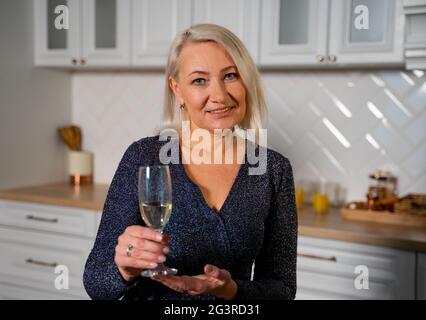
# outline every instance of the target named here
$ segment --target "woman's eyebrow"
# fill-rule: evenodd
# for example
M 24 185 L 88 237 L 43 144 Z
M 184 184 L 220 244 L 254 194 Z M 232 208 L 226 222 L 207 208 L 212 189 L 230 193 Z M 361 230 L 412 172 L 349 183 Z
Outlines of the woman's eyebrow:
M 204 74 L 208 74 L 210 73 L 205 71 L 199 70 L 195 70 L 191 72 L 187 75 L 189 76 L 195 73 Z M 233 68 L 237 68 L 236 67 L 235 65 L 232 65 L 228 66 L 220 70 L 220 72 L 222 72 L 229 69 Z

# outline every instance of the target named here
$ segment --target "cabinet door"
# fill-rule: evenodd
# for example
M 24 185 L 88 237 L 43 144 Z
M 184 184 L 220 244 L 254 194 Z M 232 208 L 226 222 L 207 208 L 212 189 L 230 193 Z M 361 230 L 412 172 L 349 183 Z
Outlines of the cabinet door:
M 79 16 L 80 4 L 79 0 L 35 0 L 33 9 L 34 13 L 34 29 L 35 61 L 35 65 L 44 66 L 70 66 L 76 64 L 79 53 Z
M 321 65 L 325 60 L 327 44 L 327 30 L 328 0 L 261 0 L 262 9 L 260 61 L 261 65 L 268 66 L 292 66 Z
M 422 300 L 426 300 L 426 253 L 418 253 L 417 256 L 417 269 L 416 267 L 417 273 L 416 279 L 417 289 L 417 299 Z
M 296 299 L 415 299 L 415 252 L 405 251 L 381 247 L 338 241 L 304 237 L 300 236 L 298 243 L 297 280 L 298 284 Z
M 82 54 L 79 61 L 79 65 L 100 66 L 121 66 L 130 64 L 130 45 L 129 41 L 130 35 L 130 0 L 85 0 L 81 2 L 82 8 L 82 30 L 81 34 L 82 50 Z
M 328 58 L 332 62 L 340 64 L 351 64 L 366 65 L 370 64 L 397 65 L 403 65 L 403 43 L 404 17 L 402 9 L 402 1 L 392 0 L 332 0 L 331 6 L 330 27 L 330 32 L 329 36 L 330 42 L 329 54 Z
M 249 51 L 255 62 L 257 62 L 258 56 L 258 33 L 259 13 L 260 5 L 259 0 L 193 0 L 193 24 L 204 23 L 212 23 L 217 24 L 229 29 L 241 39 Z
M 171 43 L 178 32 L 190 26 L 191 22 L 191 4 L 190 0 L 132 0 L 132 65 L 152 67 L 162 67 L 166 66 L 168 51 Z

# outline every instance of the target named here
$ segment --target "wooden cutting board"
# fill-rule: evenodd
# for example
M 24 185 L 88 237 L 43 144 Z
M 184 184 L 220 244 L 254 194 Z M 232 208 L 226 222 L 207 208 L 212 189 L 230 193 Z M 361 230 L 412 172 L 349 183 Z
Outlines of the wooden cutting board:
M 341 213 L 344 218 L 348 220 L 363 221 L 392 224 L 421 227 L 426 227 L 426 216 L 417 215 L 405 213 L 396 213 L 385 211 L 362 210 L 356 209 L 341 208 Z

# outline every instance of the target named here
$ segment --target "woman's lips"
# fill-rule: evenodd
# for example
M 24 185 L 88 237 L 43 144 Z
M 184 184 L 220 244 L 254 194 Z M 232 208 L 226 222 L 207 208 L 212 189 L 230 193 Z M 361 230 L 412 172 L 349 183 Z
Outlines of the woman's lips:
M 217 108 L 212 110 L 206 111 L 209 113 L 213 115 L 226 115 L 230 113 L 235 107 L 236 106 L 227 106 L 229 107 Z

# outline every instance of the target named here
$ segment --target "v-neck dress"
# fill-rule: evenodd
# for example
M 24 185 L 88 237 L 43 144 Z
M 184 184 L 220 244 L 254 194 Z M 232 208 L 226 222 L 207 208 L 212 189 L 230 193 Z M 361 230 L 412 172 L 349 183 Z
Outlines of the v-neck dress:
M 266 173 L 258 175 L 249 174 L 249 168 L 259 166 L 249 162 L 246 154 L 226 200 L 218 212 L 209 207 L 200 189 L 187 175 L 182 163 L 169 163 L 172 181 L 173 209 L 164 233 L 171 236 L 169 244 L 170 251 L 164 264 L 178 269 L 178 275 L 193 275 L 202 274 L 205 264 L 211 264 L 229 271 L 237 284 L 238 290 L 235 299 L 268 299 L 273 300 L 294 299 L 296 292 L 297 222 L 292 168 L 288 159 L 279 153 L 268 148 L 265 151 L 267 155 Z M 137 174 L 139 166 L 161 164 L 159 157 L 160 149 L 166 142 L 160 141 L 158 136 L 140 139 L 129 146 L 119 164 L 108 191 L 95 244 L 87 260 L 83 279 L 86 291 L 92 299 L 120 299 L 151 300 L 158 299 L 183 300 L 187 299 L 202 300 L 211 300 L 216 298 L 212 295 L 193 296 L 176 292 L 151 279 L 139 277 L 131 285 L 122 278 L 114 261 L 115 249 L 118 238 L 129 225 L 145 225 L 139 212 Z M 257 152 L 264 147 L 256 146 Z

